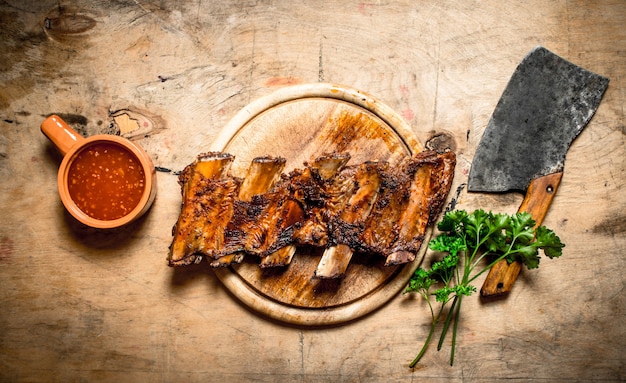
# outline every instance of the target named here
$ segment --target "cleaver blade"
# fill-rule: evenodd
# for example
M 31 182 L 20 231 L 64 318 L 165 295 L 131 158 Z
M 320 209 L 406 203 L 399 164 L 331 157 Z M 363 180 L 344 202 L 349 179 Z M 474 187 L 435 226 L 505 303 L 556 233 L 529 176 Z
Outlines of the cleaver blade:
M 500 192 L 519 191 L 526 194 L 518 211 L 530 212 L 537 226 L 541 225 L 558 187 L 562 176 L 566 154 L 571 144 L 593 116 L 609 83 L 609 79 L 582 68 L 562 58 L 543 47 L 535 47 L 519 64 L 509 81 L 493 113 L 477 148 L 469 174 L 468 192 Z M 521 263 L 515 262 L 509 264 L 504 260 L 492 267 L 481 289 L 481 296 L 491 296 L 504 294 L 510 291 L 521 269 Z

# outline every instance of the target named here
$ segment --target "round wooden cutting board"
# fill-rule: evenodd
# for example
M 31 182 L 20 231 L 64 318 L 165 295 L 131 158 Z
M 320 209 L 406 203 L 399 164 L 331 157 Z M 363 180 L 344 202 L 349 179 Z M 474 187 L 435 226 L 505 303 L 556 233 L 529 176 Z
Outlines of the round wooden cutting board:
M 392 165 L 400 159 L 420 151 L 422 147 L 406 122 L 390 108 L 368 94 L 342 86 L 319 83 L 283 88 L 245 107 L 224 128 L 210 149 L 227 152 L 236 156 L 230 174 L 243 177 L 253 158 L 268 155 L 286 157 L 285 172 L 303 167 L 303 163 L 328 152 L 348 152 L 351 156 L 350 165 L 368 161 L 388 161 Z M 384 266 L 384 258 L 355 253 L 343 279 L 334 280 L 314 279 L 314 273 L 324 249 L 304 247 L 297 249 L 291 264 L 286 267 L 262 269 L 258 266 L 258 260 L 250 256 L 241 264 L 215 270 L 218 277 L 228 290 L 250 308 L 277 320 L 298 325 L 333 325 L 353 320 L 378 308 L 400 292 L 421 261 L 427 247 L 423 245 L 414 263 L 390 267 Z M 425 243 L 431 234 L 429 229 Z

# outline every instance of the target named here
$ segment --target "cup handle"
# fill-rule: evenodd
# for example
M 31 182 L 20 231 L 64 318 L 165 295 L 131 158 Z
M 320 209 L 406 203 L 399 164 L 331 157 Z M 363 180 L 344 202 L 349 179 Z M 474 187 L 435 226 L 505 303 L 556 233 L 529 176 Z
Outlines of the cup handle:
M 60 152 L 64 155 L 75 145 L 84 139 L 81 135 L 70 127 L 66 122 L 56 115 L 51 115 L 43 121 L 40 127 L 42 132 L 51 140 Z

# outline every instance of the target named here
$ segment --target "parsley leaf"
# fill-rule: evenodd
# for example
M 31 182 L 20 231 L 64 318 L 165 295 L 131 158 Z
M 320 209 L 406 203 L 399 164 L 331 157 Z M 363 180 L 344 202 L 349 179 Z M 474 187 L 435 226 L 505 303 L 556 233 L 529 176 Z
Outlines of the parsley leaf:
M 536 240 L 535 244 L 539 247 L 543 249 L 545 255 L 551 259 L 562 256 L 562 250 L 565 246 L 560 239 L 553 231 L 549 229 L 544 226 L 539 226 L 535 232 L 536 236 Z

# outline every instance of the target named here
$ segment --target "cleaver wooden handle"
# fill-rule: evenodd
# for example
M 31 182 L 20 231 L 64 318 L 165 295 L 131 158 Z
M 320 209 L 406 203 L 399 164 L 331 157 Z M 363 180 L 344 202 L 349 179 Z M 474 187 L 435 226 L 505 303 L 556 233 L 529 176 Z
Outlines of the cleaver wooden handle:
M 530 184 L 518 212 L 526 212 L 530 213 L 536 223 L 535 228 L 541 225 L 545 217 L 559 185 L 563 174 L 562 172 L 557 172 L 533 179 Z M 516 261 L 510 264 L 505 260 L 501 260 L 491 268 L 485 280 L 481 289 L 481 296 L 486 297 L 502 295 L 511 291 L 514 283 L 518 276 L 522 266 L 522 262 Z

